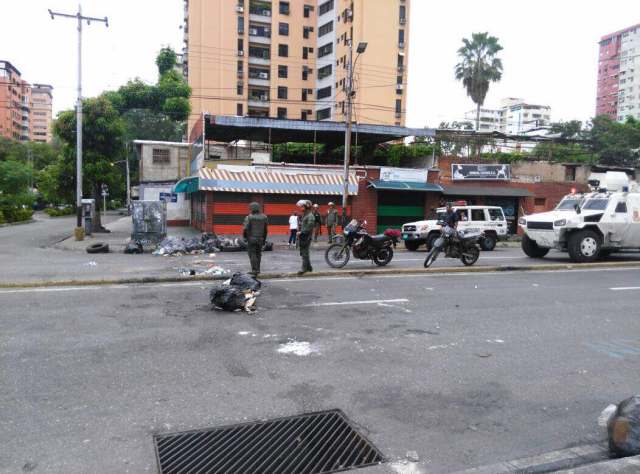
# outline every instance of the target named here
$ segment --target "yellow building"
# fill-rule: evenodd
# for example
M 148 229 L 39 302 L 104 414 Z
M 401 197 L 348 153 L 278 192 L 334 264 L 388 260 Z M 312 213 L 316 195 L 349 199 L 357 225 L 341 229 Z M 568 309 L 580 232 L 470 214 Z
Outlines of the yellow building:
M 201 114 L 255 116 L 295 119 L 343 121 L 348 78 L 349 40 L 353 43 L 354 73 L 354 122 L 404 126 L 406 107 L 410 0 L 185 0 L 185 33 L 184 70 L 193 91 L 188 131 Z M 366 50 L 359 58 L 355 48 L 362 42 L 367 43 Z

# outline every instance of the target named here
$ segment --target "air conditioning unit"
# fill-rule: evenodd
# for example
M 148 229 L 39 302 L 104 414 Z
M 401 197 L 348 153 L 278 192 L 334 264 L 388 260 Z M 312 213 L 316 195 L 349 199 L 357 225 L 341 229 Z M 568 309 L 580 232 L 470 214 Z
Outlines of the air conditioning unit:
M 249 34 L 254 36 L 258 35 L 258 30 L 254 28 L 250 28 L 249 30 Z
M 262 79 L 268 79 L 268 73 L 266 72 L 260 72 L 259 74 L 259 78 Z
M 405 25 L 406 23 L 406 18 L 400 18 L 400 23 L 401 25 Z
M 241 13 L 245 12 L 244 11 L 244 7 L 241 5 L 237 5 L 236 8 L 236 12 Z
M 244 56 L 244 52 L 243 50 L 239 50 L 238 52 L 238 56 Z
M 397 84 L 396 87 L 396 89 L 400 91 L 404 89 L 404 84 Z
M 398 46 L 399 46 L 400 49 L 404 49 L 405 45 L 405 43 L 404 42 L 400 42 Z

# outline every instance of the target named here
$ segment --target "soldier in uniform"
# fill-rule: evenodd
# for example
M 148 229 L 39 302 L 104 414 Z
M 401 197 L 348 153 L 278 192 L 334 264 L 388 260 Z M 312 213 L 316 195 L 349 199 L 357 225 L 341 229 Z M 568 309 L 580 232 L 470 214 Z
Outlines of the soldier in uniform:
M 311 202 L 306 200 L 301 200 L 296 204 L 303 210 L 303 216 L 301 222 L 299 238 L 298 239 L 301 258 L 302 256 L 302 269 L 297 273 L 300 275 L 313 271 L 310 261 L 310 249 L 315 227 L 315 217 L 312 208 Z
M 243 234 L 248 243 L 248 252 L 251 265 L 251 270 L 250 274 L 256 277 L 259 275 L 261 262 L 262 250 L 267 237 L 268 227 L 268 217 L 261 212 L 260 204 L 253 202 L 249 206 L 250 214 L 245 218 Z
M 336 234 L 336 228 L 338 221 L 338 213 L 333 202 L 329 202 L 329 209 L 327 215 L 326 224 L 329 237 L 329 242 L 332 242 Z

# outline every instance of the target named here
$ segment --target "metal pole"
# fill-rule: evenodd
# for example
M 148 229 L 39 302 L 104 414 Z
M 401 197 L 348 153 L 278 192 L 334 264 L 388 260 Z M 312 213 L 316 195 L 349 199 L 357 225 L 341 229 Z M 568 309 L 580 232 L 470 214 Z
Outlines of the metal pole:
M 126 170 L 126 183 L 127 189 L 126 195 L 127 207 L 129 213 L 131 210 L 131 197 L 130 174 L 129 159 L 128 152 L 128 148 L 127 151 L 125 158 Z
M 352 68 L 353 54 L 353 41 L 352 37 L 349 41 L 349 49 L 347 69 L 347 89 L 346 93 L 347 97 L 346 125 L 345 130 L 344 161 L 344 177 L 342 203 L 342 222 L 344 227 L 347 223 L 347 209 L 349 181 L 349 170 L 351 142 L 351 112 L 352 106 L 351 102 L 352 98 L 352 85 L 353 73 Z
M 77 96 L 76 116 L 77 125 L 76 132 L 77 136 L 76 151 L 77 149 L 76 158 L 76 193 L 77 215 L 77 228 L 82 227 L 82 195 L 83 191 L 82 180 L 83 175 L 82 172 L 82 139 L 82 123 L 83 119 L 82 108 L 82 15 L 81 6 L 79 3 L 77 16 L 78 22 L 78 47 Z

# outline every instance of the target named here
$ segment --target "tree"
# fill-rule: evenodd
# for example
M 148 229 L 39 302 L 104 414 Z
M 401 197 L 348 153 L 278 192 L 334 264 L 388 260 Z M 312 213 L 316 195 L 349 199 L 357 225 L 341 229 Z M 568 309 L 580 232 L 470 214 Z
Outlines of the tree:
M 166 47 L 161 49 L 156 59 L 156 64 L 158 67 L 161 76 L 162 75 L 171 70 L 174 69 L 177 63 L 177 55 L 171 47 Z
M 102 184 L 106 184 L 113 190 L 122 180 L 121 171 L 112 165 L 119 160 L 124 150 L 124 136 L 125 132 L 124 123 L 120 115 L 111 102 L 104 97 L 83 100 L 83 174 L 84 190 L 96 200 L 97 205 L 100 201 Z M 54 133 L 64 142 L 63 157 L 63 167 L 69 168 L 75 162 L 76 116 L 74 110 L 68 110 L 59 114 L 54 126 Z M 98 212 L 94 224 L 94 231 L 101 231 L 100 216 Z
M 473 33 L 471 41 L 466 38 L 462 40 L 464 45 L 457 51 L 460 61 L 455 67 L 455 73 L 456 79 L 461 81 L 469 96 L 477 106 L 476 123 L 476 130 L 480 130 L 480 109 L 484 102 L 491 82 L 496 82 L 501 79 L 503 67 L 501 59 L 496 56 L 503 48 L 499 43 L 497 38 L 486 33 Z
M 592 146 L 594 152 L 598 154 L 600 163 L 605 165 L 622 166 L 638 166 L 640 159 L 640 121 L 630 117 L 623 123 L 617 122 L 607 116 L 599 116 L 594 118 L 590 134 L 590 139 Z

